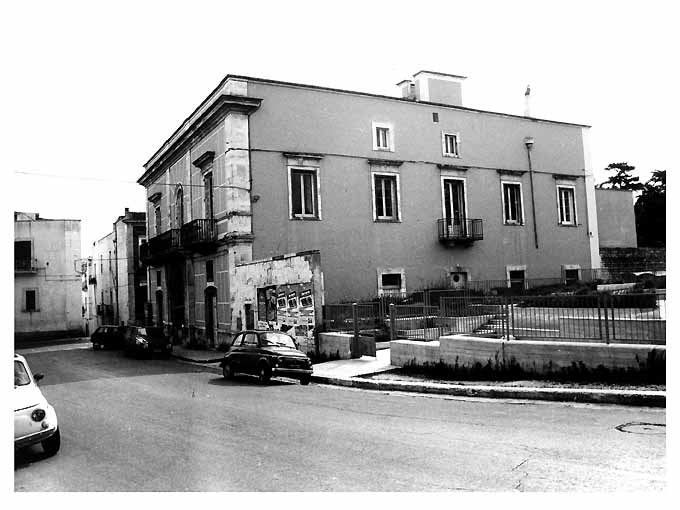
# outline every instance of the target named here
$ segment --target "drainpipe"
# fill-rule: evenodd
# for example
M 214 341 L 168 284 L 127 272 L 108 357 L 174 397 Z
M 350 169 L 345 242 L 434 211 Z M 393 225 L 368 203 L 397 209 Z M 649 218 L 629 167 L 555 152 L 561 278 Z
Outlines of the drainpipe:
M 532 209 L 533 228 L 534 232 L 535 246 L 537 250 L 539 248 L 536 221 L 535 199 L 534 192 L 533 173 L 532 164 L 531 153 L 534 143 L 533 137 L 526 137 L 524 141 L 527 151 L 529 169 L 530 185 L 530 189 Z

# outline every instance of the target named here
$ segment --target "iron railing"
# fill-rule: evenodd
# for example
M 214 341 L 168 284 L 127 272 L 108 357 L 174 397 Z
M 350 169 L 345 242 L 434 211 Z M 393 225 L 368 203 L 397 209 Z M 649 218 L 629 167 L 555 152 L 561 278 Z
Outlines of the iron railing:
M 147 240 L 149 241 L 143 241 L 140 247 L 140 258 L 145 263 L 152 263 L 160 261 L 167 256 L 176 253 L 181 247 L 181 234 L 180 229 L 171 229 Z
M 457 220 L 449 218 L 445 218 L 437 220 L 439 241 L 446 243 L 468 243 L 483 239 L 483 219 L 463 219 Z
M 213 219 L 197 219 L 185 224 L 181 228 L 181 238 L 182 246 L 186 247 L 190 247 L 201 244 L 214 242 L 216 239 L 217 230 L 216 229 L 216 221 Z

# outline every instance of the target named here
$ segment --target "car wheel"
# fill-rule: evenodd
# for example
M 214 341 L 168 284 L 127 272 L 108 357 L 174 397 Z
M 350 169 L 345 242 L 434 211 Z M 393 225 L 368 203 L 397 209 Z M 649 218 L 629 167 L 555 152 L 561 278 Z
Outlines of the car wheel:
M 301 385 L 307 385 L 310 383 L 311 377 L 309 376 L 303 376 L 305 377 L 301 377 L 300 381 Z
M 234 375 L 232 368 L 230 364 L 231 363 L 225 363 L 222 367 L 222 371 L 224 379 L 233 379 Z
M 259 366 L 258 371 L 258 379 L 261 384 L 265 384 L 268 383 L 271 377 L 271 371 L 269 367 L 269 366 L 264 363 L 263 363 Z
M 59 451 L 60 447 L 60 432 L 58 427 L 54 434 L 41 442 L 44 452 L 49 456 L 53 456 Z

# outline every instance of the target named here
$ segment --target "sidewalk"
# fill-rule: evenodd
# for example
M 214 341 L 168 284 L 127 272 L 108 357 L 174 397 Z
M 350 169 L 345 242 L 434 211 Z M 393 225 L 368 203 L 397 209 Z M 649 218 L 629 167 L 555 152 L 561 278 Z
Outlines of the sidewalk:
M 660 407 L 666 407 L 666 391 L 598 389 L 584 388 L 531 387 L 491 385 L 482 385 L 435 382 L 424 379 L 413 381 L 390 379 L 386 372 L 398 367 L 390 365 L 390 348 L 376 350 L 376 357 L 364 356 L 358 359 L 338 360 L 315 364 L 312 381 L 317 383 L 372 390 L 408 392 L 466 397 L 554 401 Z M 212 350 L 193 350 L 178 346 L 174 346 L 173 357 L 187 362 L 200 364 L 213 373 L 222 373 L 217 364 L 223 358 L 223 353 Z M 381 379 L 372 379 L 367 376 L 379 373 L 385 373 Z

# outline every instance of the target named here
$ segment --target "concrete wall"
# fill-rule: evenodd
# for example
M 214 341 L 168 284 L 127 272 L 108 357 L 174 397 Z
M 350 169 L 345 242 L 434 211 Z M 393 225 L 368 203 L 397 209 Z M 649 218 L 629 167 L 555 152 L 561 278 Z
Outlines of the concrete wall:
M 33 264 L 36 269 L 33 273 L 15 273 L 14 283 L 15 337 L 52 336 L 82 334 L 82 292 L 80 271 L 81 245 L 81 225 L 79 220 L 26 219 L 14 222 L 14 235 L 16 241 L 31 241 Z M 28 288 L 37 292 L 36 303 L 38 310 L 33 312 L 25 311 L 25 292 Z
M 351 359 L 351 344 L 353 336 L 354 335 L 342 333 L 319 333 L 319 354 L 330 358 L 347 359 Z
M 633 248 L 637 247 L 636 229 L 634 207 L 634 195 L 632 191 L 600 189 L 596 189 L 596 199 L 600 248 Z
M 506 265 L 527 265 L 526 278 L 553 277 L 560 274 L 563 263 L 592 267 L 587 221 L 596 211 L 587 211 L 582 128 L 387 99 L 251 82 L 247 94 L 264 99 L 260 108 L 250 116 L 253 193 L 260 198 L 253 206 L 254 258 L 264 258 L 280 253 L 319 248 L 324 264 L 328 302 L 376 296 L 379 268 L 404 268 L 407 292 L 441 282 L 459 266 L 469 270 L 469 279 L 506 279 Z M 467 217 L 483 219 L 484 239 L 468 247 L 443 247 L 438 241 L 436 220 L 443 217 L 442 176 L 464 178 L 467 196 Z M 287 159 L 283 152 L 316 153 L 323 157 L 318 161 L 322 220 L 289 220 Z M 370 172 L 377 169 L 397 173 L 400 180 L 402 221 L 395 223 L 374 222 Z M 525 226 L 503 225 L 501 180 L 522 183 Z M 559 181 L 575 186 L 578 223 L 575 227 L 558 226 L 557 185 Z M 528 162 L 524 139 L 527 135 L 534 137 L 533 161 L 539 249 L 534 246 L 528 173 L 518 176 L 499 175 L 497 169 L 528 171 Z M 372 121 L 392 122 L 395 127 L 395 152 L 381 152 L 372 150 Z M 440 137 L 443 130 L 461 133 L 460 159 L 443 157 Z M 370 166 L 367 158 L 386 158 L 405 162 L 399 167 Z M 439 169 L 436 164 L 453 164 L 468 167 L 467 171 Z M 556 181 L 556 174 L 568 174 L 572 178 Z M 431 121 L 434 111 L 439 112 L 439 123 Z
M 594 369 L 601 365 L 610 369 L 640 369 L 640 363 L 646 361 L 649 353 L 654 350 L 665 358 L 665 346 L 642 344 L 614 344 L 548 341 L 505 340 L 454 335 L 440 337 L 439 342 L 396 341 L 390 343 L 392 365 L 403 366 L 410 363 L 423 364 L 444 363 L 451 366 L 471 367 L 478 363 L 485 365 L 490 361 L 493 367 L 496 363 L 508 365 L 512 359 L 523 369 L 529 372 L 542 373 L 571 367 L 573 363 L 581 364 L 590 369 Z

